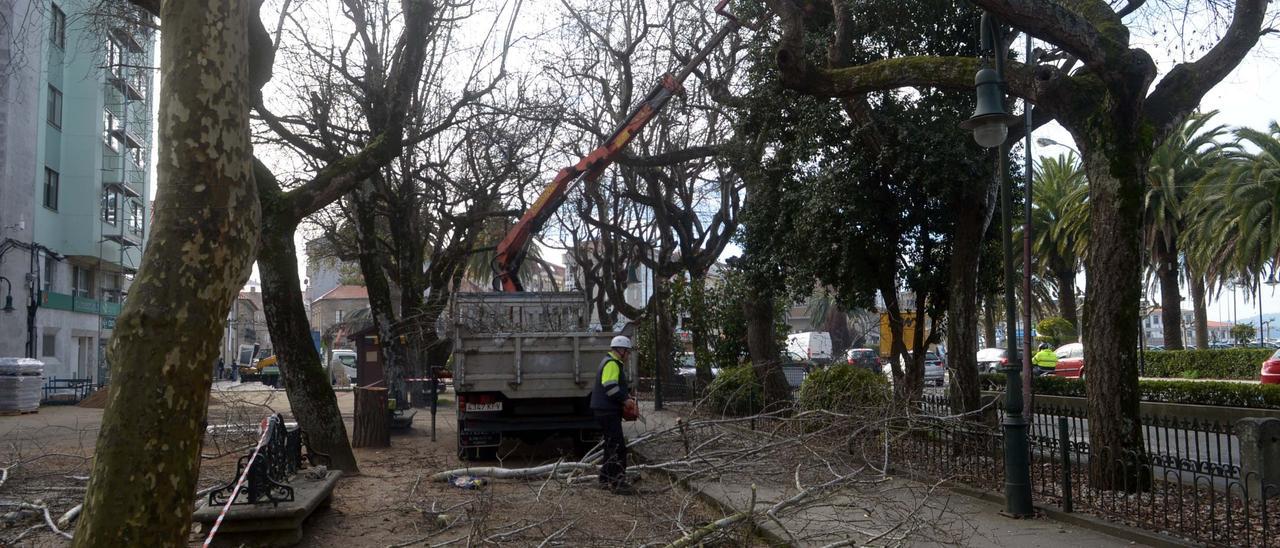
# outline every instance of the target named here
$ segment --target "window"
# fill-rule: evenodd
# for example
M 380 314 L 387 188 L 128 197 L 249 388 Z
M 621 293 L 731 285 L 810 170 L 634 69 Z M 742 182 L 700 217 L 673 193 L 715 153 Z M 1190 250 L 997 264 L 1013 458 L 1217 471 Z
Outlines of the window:
M 93 278 L 93 274 L 92 270 L 73 265 L 73 285 L 72 292 L 75 297 L 90 299 L 94 297 Z
M 145 159 L 144 150 L 140 147 L 137 147 L 130 149 L 129 153 L 133 161 L 134 165 L 140 168 L 144 167 Z
M 124 62 L 123 55 L 123 50 L 117 41 L 113 39 L 108 39 L 106 45 L 106 59 L 108 71 L 114 76 L 119 77 L 123 74 L 123 66 Z
M 42 334 L 42 349 L 41 353 L 42 357 L 56 357 L 56 332 L 47 332 L 47 331 Z
M 341 323 L 343 320 L 343 315 L 344 311 L 340 309 L 336 311 L 336 322 Z
M 59 48 L 65 48 L 66 22 L 66 17 L 64 12 L 55 3 L 51 8 L 51 20 L 50 39 L 53 44 Z
M 49 91 L 47 107 L 47 122 L 55 128 L 61 128 L 63 97 L 61 92 L 50 84 L 48 91 Z
M 114 226 L 117 224 L 119 211 L 119 192 L 113 189 L 104 189 L 102 195 L 102 221 Z
M 50 168 L 46 167 L 45 172 L 45 180 L 43 192 L 43 206 L 54 211 L 58 211 L 60 177 L 58 172 Z
M 117 118 L 108 110 L 103 110 L 103 131 L 102 133 L 104 142 L 112 151 L 117 150 L 117 138 L 112 134 L 117 125 Z
M 140 235 L 142 234 L 142 217 L 143 213 L 141 203 L 131 200 L 129 203 L 129 215 L 128 228 L 133 234 Z
M 106 274 L 103 279 L 103 286 L 101 291 L 103 300 L 112 303 L 121 303 L 121 276 L 118 274 Z
M 43 291 L 48 292 L 53 291 L 55 284 L 55 277 L 57 270 L 57 262 L 51 255 L 45 255 L 44 260 L 44 274 Z

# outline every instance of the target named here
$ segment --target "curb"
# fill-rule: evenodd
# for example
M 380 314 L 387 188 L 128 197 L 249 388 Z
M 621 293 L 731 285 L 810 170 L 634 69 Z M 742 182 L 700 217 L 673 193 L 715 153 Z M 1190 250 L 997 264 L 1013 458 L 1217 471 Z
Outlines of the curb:
M 673 472 L 660 469 L 651 470 L 660 473 L 674 483 L 679 485 L 688 491 L 700 501 L 718 509 L 727 515 L 734 514 L 742 511 L 729 502 L 709 493 L 692 481 L 680 478 Z M 752 535 L 764 540 L 769 546 L 791 546 L 790 542 L 785 539 L 785 535 L 776 530 L 775 524 L 760 520 L 749 516 L 746 521 L 753 527 Z M 652 460 L 638 448 L 630 448 L 630 452 L 645 461 Z

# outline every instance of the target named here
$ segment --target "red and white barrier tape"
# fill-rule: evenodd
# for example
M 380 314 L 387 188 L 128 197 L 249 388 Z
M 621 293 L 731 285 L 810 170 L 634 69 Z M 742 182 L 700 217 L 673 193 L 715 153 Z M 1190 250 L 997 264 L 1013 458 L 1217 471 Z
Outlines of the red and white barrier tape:
M 253 453 L 249 461 L 237 482 L 230 496 L 227 500 L 215 521 L 207 537 L 203 543 L 201 548 L 208 548 L 221 524 L 242 487 L 253 464 L 260 452 L 266 441 L 270 416 L 262 420 L 260 427 L 262 433 Z

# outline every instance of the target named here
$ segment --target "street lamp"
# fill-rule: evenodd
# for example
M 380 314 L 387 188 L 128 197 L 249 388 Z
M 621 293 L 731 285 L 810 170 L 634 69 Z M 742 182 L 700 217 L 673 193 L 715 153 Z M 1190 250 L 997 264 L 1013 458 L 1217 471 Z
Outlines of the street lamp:
M 1004 111 L 1003 74 L 1004 56 L 998 47 L 1003 44 L 997 22 L 988 14 L 984 13 L 981 19 L 981 39 L 982 53 L 992 52 L 994 69 L 986 68 L 979 70 L 975 78 L 977 105 L 973 116 L 960 124 L 961 129 L 972 130 L 975 141 L 984 148 L 999 147 L 997 156 L 1001 206 L 1002 238 L 1005 278 L 1006 342 L 1009 359 L 1002 371 L 1006 374 L 1005 414 L 1002 423 L 1004 434 L 1005 485 L 1006 513 L 1013 517 L 1024 517 L 1033 515 L 1029 466 L 1029 448 L 1027 434 L 1027 423 L 1023 407 L 1022 364 L 1018 357 L 1013 261 L 1011 220 L 1012 216 L 1012 192 L 1008 168 L 1008 147 L 1005 143 L 1009 125 L 1017 119 Z M 1026 336 L 1030 337 L 1031 325 L 1026 325 Z
M 0 281 L 4 281 L 7 287 L 6 295 L 4 301 L 3 313 L 12 313 L 15 309 L 13 305 L 12 288 L 11 282 L 6 277 L 0 276 Z
M 1041 137 L 1036 139 L 1036 143 L 1041 147 L 1058 146 L 1065 148 L 1073 152 L 1078 156 L 1081 156 L 1078 150 L 1071 146 L 1057 141 L 1050 138 Z

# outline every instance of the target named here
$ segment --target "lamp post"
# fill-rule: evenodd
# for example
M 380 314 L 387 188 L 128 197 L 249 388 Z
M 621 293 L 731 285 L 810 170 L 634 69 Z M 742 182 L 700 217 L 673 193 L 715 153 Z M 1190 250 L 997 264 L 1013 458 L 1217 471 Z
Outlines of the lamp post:
M 1009 125 L 1018 120 L 1004 111 L 1004 83 L 1003 79 L 1004 55 L 998 48 L 1002 42 L 997 23 L 989 14 L 984 13 L 981 20 L 981 39 L 982 53 L 992 52 L 994 68 L 981 68 L 975 76 L 977 104 L 974 116 L 959 125 L 962 129 L 971 130 L 975 141 L 984 148 L 999 147 L 997 157 L 1001 207 L 1002 239 L 1005 278 L 1006 342 L 1009 359 L 1003 370 L 1006 375 L 1005 417 L 1002 422 L 1004 433 L 1005 484 L 1006 513 L 1014 518 L 1033 515 L 1028 458 L 1027 423 L 1023 413 L 1023 391 L 1016 333 L 1016 310 L 1013 284 L 1014 276 L 1011 231 L 1012 210 L 1011 183 L 1008 174 L 1008 146 L 1005 142 Z
M 13 305 L 12 290 L 12 286 L 11 281 L 6 278 L 7 277 L 0 276 L 0 281 L 3 281 L 6 285 L 7 289 L 4 301 L 3 312 L 8 313 L 12 313 L 15 309 Z

